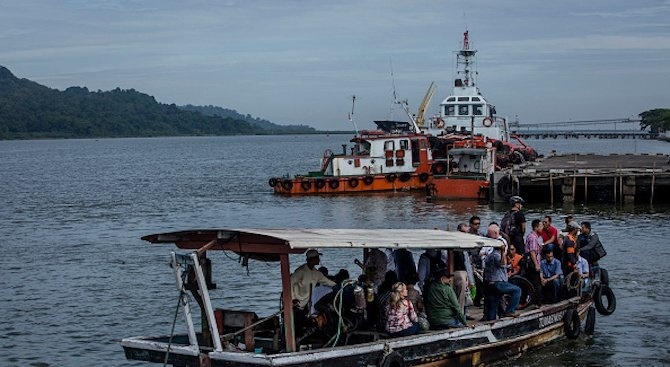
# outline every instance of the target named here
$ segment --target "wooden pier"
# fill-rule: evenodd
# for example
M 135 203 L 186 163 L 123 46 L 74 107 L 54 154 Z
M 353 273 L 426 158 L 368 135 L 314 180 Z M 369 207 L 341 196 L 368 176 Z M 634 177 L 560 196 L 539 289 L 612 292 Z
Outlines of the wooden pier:
M 593 154 L 581 155 L 570 154 L 546 157 L 538 161 L 520 165 L 506 171 L 496 173 L 494 177 L 494 197 L 496 201 L 504 201 L 511 195 L 520 195 L 531 202 L 568 203 L 619 203 L 623 204 L 642 203 L 651 204 L 670 203 L 670 155 L 631 154 L 619 155 L 597 155 Z

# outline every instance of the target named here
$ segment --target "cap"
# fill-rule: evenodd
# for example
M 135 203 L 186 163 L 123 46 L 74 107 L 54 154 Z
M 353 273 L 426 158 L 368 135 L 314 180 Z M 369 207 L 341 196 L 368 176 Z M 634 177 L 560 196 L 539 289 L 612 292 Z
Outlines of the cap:
M 509 200 L 510 204 L 521 203 L 525 203 L 524 199 L 522 197 L 518 196 L 511 196 Z
M 579 229 L 580 227 L 580 225 L 575 221 L 570 221 L 567 226 L 568 228 L 573 229 Z
M 314 249 L 311 249 L 306 252 L 306 258 L 309 259 L 321 256 L 322 254 L 318 252 L 318 251 Z
M 435 275 L 437 277 L 443 277 L 441 276 L 451 277 L 451 273 L 449 272 L 448 268 L 443 268 L 436 270 Z

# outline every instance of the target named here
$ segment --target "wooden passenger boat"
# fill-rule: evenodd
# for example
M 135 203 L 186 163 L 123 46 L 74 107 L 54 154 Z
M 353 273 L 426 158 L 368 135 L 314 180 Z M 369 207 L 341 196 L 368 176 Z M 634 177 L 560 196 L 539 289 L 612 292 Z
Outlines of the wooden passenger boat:
M 358 328 L 347 322 L 336 323 L 337 336 L 325 332 L 315 333 L 313 339 L 296 338 L 291 292 L 289 255 L 304 253 L 308 248 L 327 249 L 331 251 L 362 251 L 364 256 L 370 251 L 384 248 L 418 250 L 423 249 L 470 250 L 485 246 L 499 247 L 499 241 L 462 233 L 437 230 L 410 229 L 215 229 L 211 230 L 193 230 L 150 235 L 142 238 L 146 241 L 157 244 L 173 243 L 180 249 L 191 249 L 190 253 L 171 252 L 171 267 L 174 272 L 187 330 L 186 334 L 130 337 L 121 341 L 127 359 L 182 366 L 413 366 L 480 366 L 503 359 L 513 357 L 567 335 L 573 337 L 579 333 L 581 321 L 589 316 L 594 323 L 592 301 L 583 297 L 575 297 L 534 310 L 523 310 L 520 316 L 475 323 L 466 327 L 436 331 L 425 331 L 413 336 L 391 338 L 383 332 Z M 208 251 L 231 251 L 248 261 L 279 262 L 275 273 L 268 271 L 269 278 L 275 275 L 282 287 L 281 308 L 276 314 L 259 318 L 254 312 L 251 303 L 246 310 L 223 309 L 212 303 L 210 295 L 213 291 L 211 260 L 207 258 Z M 196 309 L 200 310 L 201 329 L 197 330 L 194 316 Z M 166 315 L 166 319 L 177 320 L 175 315 Z M 192 297 L 186 297 L 188 291 Z

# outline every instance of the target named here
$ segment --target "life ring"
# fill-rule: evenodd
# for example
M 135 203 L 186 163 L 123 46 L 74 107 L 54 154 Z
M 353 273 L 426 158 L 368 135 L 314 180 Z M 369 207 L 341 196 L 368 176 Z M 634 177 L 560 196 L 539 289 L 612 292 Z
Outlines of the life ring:
M 600 285 L 596 290 L 593 298 L 596 308 L 601 315 L 611 315 L 615 311 L 616 307 L 616 299 L 614 294 L 612 290 L 609 286 L 605 285 Z M 607 304 L 603 304 L 603 296 L 606 300 Z
M 592 305 L 587 312 L 586 320 L 585 321 L 584 330 L 587 334 L 591 334 L 593 333 L 595 328 L 596 314 L 596 310 Z
M 424 172 L 419 174 L 419 179 L 421 183 L 424 183 L 428 181 L 430 175 L 428 173 Z
M 437 117 L 436 121 L 435 119 L 435 126 L 438 128 L 444 128 L 445 124 L 444 120 L 440 117 Z
M 522 276 L 518 275 L 514 275 L 507 280 L 512 284 L 518 286 L 521 290 L 520 302 L 517 309 L 521 310 L 527 307 L 534 302 L 534 288 L 532 284 L 529 280 Z
M 575 339 L 579 336 L 580 332 L 580 320 L 578 312 L 573 308 L 571 308 L 566 310 L 563 318 L 564 330 L 566 336 L 570 339 Z
M 330 179 L 328 183 L 330 188 L 332 189 L 336 189 L 338 188 L 340 183 L 339 180 L 340 179 Z
M 268 182 L 269 186 L 274 188 L 277 184 L 277 179 L 275 178 L 270 178 Z
M 321 189 L 325 187 L 326 183 L 325 179 L 319 178 L 315 180 L 315 186 L 317 189 Z
M 387 181 L 392 182 L 393 182 L 397 179 L 397 175 L 394 173 L 393 173 L 386 175 L 386 177 Z
M 358 178 L 354 177 L 353 177 L 348 180 L 349 187 L 355 188 L 357 187 L 359 182 L 358 183 Z
M 410 180 L 411 178 L 411 174 L 406 172 L 404 172 L 400 174 L 399 178 L 401 182 L 406 182 Z
M 491 127 L 493 125 L 493 121 L 492 118 L 488 117 L 485 117 L 482 121 L 483 126 L 486 127 Z
M 310 190 L 312 185 L 311 181 L 307 180 L 303 180 L 302 182 L 301 180 L 301 186 L 304 191 L 308 191 Z
M 374 177 L 368 175 L 363 178 L 363 183 L 366 185 L 371 185 L 373 183 L 374 179 Z
M 293 185 L 292 181 L 288 180 L 284 180 L 286 181 L 282 181 L 281 184 L 282 188 L 287 191 L 291 191 Z
M 403 358 L 398 352 L 394 351 L 386 355 L 382 356 L 378 365 L 380 367 L 404 367 L 405 363 Z
M 433 164 L 433 172 L 436 174 L 445 174 L 447 171 L 447 166 L 445 162 L 441 161 Z

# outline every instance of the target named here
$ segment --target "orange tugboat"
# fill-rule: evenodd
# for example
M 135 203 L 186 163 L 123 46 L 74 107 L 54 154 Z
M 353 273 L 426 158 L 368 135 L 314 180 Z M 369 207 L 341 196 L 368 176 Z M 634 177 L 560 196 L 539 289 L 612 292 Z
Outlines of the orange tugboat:
M 320 171 L 292 177 L 274 177 L 269 179 L 269 185 L 273 188 L 275 193 L 291 195 L 329 194 L 369 192 L 423 190 L 430 178 L 433 159 L 427 135 L 412 132 L 409 123 L 394 121 L 375 121 L 380 130 L 363 130 L 350 141 L 355 144 L 348 153 L 344 145 L 342 154 L 336 154 L 328 149 L 324 152 Z

